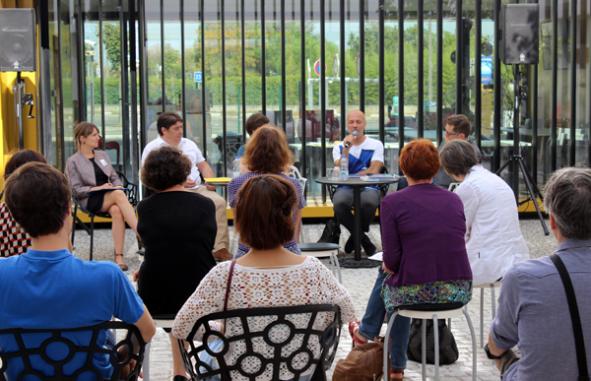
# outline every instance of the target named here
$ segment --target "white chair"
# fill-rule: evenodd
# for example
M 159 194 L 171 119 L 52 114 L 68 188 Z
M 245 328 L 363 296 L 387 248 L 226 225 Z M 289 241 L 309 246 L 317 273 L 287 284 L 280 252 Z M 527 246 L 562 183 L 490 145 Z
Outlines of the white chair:
M 144 355 L 143 368 L 143 381 L 150 381 L 150 355 L 151 343 L 147 343 L 145 347 Z M 155 315 L 153 319 L 157 327 L 165 329 L 171 329 L 173 324 L 174 319 L 175 315 L 167 316 L 159 316 Z
M 340 265 L 338 260 L 339 246 L 338 244 L 320 242 L 322 243 L 303 243 L 298 245 L 303 255 L 311 256 L 318 258 L 328 258 L 331 270 L 335 276 L 336 276 L 340 283 L 342 283 L 342 279 Z
M 305 197 L 306 199 L 307 192 L 306 190 L 307 178 L 303 177 L 297 167 L 291 165 L 288 170 L 287 175 L 288 176 L 293 178 L 297 180 L 299 183 L 302 189 L 304 199 Z
M 435 371 L 434 379 L 439 381 L 439 344 L 438 319 L 449 319 L 459 317 L 463 314 L 465 317 L 469 327 L 472 341 L 472 360 L 473 358 L 472 380 L 476 381 L 477 369 L 477 351 L 476 339 L 474 329 L 466 306 L 456 309 L 433 311 L 422 311 L 406 309 L 397 310 L 389 319 L 385 335 L 384 346 L 383 370 L 384 375 L 388 375 L 389 358 L 390 334 L 396 315 L 399 315 L 414 319 L 419 319 L 423 320 L 422 324 L 421 339 L 422 343 L 421 348 L 421 356 L 422 362 L 421 366 L 422 376 L 422 381 L 426 380 L 426 327 L 425 320 L 433 319 L 434 337 L 434 343 Z
M 484 303 L 485 289 L 490 289 L 491 295 L 491 321 L 494 320 L 495 315 L 496 311 L 496 297 L 495 288 L 500 287 L 501 281 L 499 281 L 492 283 L 486 283 L 474 286 L 473 288 L 480 288 L 480 346 L 483 347 L 484 345 Z

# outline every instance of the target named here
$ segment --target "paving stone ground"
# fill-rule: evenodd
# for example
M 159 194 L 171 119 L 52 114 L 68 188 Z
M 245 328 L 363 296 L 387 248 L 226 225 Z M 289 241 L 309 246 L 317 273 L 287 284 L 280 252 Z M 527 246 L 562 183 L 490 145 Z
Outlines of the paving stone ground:
M 472 347 L 468 327 L 464 319 L 455 319 L 452 323 L 452 330 L 460 352 L 459 360 L 454 364 L 440 367 L 441 380 L 472 380 Z M 342 269 L 343 283 L 350 293 L 354 301 L 358 317 L 361 318 L 377 273 L 377 268 L 372 269 Z M 150 358 L 151 381 L 165 381 L 171 379 L 171 366 L 170 345 L 167 334 L 160 329 L 152 342 Z M 535 258 L 550 254 L 555 246 L 555 242 L 553 236 L 544 236 L 539 221 L 535 219 L 525 219 L 520 222 L 522 231 L 528 243 L 531 258 Z M 499 374 L 492 361 L 488 360 L 481 349 L 479 340 L 480 292 L 476 290 L 469 305 L 469 312 L 474 325 L 478 342 L 477 361 L 477 379 L 483 381 L 499 380 Z M 98 229 L 95 233 L 94 257 L 99 260 L 112 260 L 113 247 L 109 229 Z M 132 233 L 129 229 L 126 233 L 126 259 L 130 267 L 129 275 L 139 267 L 139 258 L 135 253 L 138 246 Z M 77 231 L 75 246 L 75 253 L 84 259 L 88 258 L 89 240 L 88 235 L 82 231 Z M 322 232 L 323 224 L 305 224 L 303 231 L 304 242 L 315 242 Z M 340 358 L 344 358 L 351 348 L 351 340 L 345 325 L 341 337 L 335 362 Z M 410 380 L 421 380 L 421 368 L 419 363 L 409 361 L 404 378 Z M 491 320 L 490 290 L 485 292 L 484 315 L 484 331 L 486 336 Z M 380 240 L 379 225 L 372 225 L 370 236 L 380 250 Z M 231 248 L 236 248 L 236 235 L 232 227 L 230 228 Z M 343 247 L 348 235 L 344 232 L 341 237 L 341 247 Z M 433 367 L 427 367 L 428 374 L 433 375 Z M 331 368 L 329 378 L 333 377 Z

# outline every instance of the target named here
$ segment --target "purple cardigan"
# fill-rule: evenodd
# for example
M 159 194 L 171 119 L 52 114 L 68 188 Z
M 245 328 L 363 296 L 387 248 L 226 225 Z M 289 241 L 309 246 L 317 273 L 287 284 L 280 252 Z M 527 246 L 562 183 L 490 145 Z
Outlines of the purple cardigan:
M 387 279 L 386 284 L 397 287 L 439 281 L 472 280 L 472 275 L 465 244 L 466 226 L 462 203 L 459 197 L 455 194 L 431 184 L 417 184 L 386 196 L 381 204 L 381 231 L 384 263 L 395 274 Z

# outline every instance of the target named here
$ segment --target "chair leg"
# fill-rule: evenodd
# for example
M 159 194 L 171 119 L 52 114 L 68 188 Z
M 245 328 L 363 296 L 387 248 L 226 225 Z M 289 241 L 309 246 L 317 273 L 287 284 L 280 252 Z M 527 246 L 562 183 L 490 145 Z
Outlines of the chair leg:
M 391 330 L 397 313 L 395 310 L 393 314 L 389 319 L 385 334 L 384 340 L 383 361 L 383 370 L 384 380 L 388 380 L 388 374 L 389 362 L 390 336 Z
M 483 314 L 484 316 L 484 287 L 480 288 L 480 347 L 484 347 L 484 319 Z
M 338 258 L 338 249 L 332 256 L 332 257 L 336 271 L 339 282 L 340 283 L 342 284 L 342 277 L 340 265 Z
M 89 260 L 92 261 L 93 261 L 93 250 L 94 232 L 94 216 L 91 216 L 90 219 L 90 249 Z
M 150 343 L 145 344 L 144 354 L 144 358 L 142 366 L 143 376 L 143 381 L 149 381 L 150 377 Z
M 72 246 L 74 246 L 75 234 L 76 229 L 77 213 L 77 203 L 74 207 L 72 225 L 71 242 Z
M 476 338 L 474 328 L 470 317 L 467 310 L 467 306 L 464 306 L 463 311 L 463 313 L 465 317 L 468 324 L 471 336 L 472 344 L 472 354 L 473 358 L 472 361 L 473 365 L 472 374 L 472 381 L 476 381 L 477 373 L 477 349 Z
M 422 320 L 421 331 L 421 364 L 422 380 L 425 381 L 426 379 L 426 343 L 427 339 L 426 328 L 426 320 Z
M 491 300 L 492 316 L 493 321 L 495 316 L 496 310 L 496 301 L 495 288 L 493 284 L 491 287 Z
M 437 314 L 433 314 L 432 318 L 433 322 L 434 334 L 434 365 L 435 369 L 434 370 L 435 374 L 434 379 L 437 381 L 439 381 L 439 365 L 440 361 L 439 354 L 439 342 L 438 321 Z

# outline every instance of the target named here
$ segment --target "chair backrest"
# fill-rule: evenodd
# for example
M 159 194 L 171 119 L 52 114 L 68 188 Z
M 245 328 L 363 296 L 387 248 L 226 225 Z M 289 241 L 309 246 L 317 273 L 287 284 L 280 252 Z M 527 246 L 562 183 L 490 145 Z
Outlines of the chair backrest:
M 224 381 L 236 379 L 258 380 L 299 379 L 303 375 L 324 375 L 324 371 L 330 368 L 336 352 L 341 331 L 340 309 L 337 305 L 321 304 L 294 306 L 239 309 L 213 313 L 203 317 L 196 322 L 187 342 L 183 340 L 179 341 L 186 368 L 194 380 L 215 376 Z M 192 341 L 196 332 L 203 333 L 201 342 Z M 221 332 L 220 326 L 226 326 L 226 332 Z M 222 321 L 226 324 L 209 323 Z
M 297 167 L 293 165 L 291 165 L 288 170 L 287 176 L 291 177 L 295 179 L 299 182 L 302 189 L 304 199 L 307 195 L 307 191 L 306 187 L 307 183 L 307 178 L 303 177 Z
M 116 141 L 109 141 L 104 143 L 104 151 L 113 150 L 115 151 L 116 158 L 116 162 L 114 165 L 115 168 L 119 169 L 121 168 L 120 155 L 120 144 Z
M 17 328 L 0 330 L 0 380 L 16 380 L 35 379 L 47 381 L 76 381 L 81 379 L 106 380 L 122 380 L 133 381 L 138 379 L 142 365 L 145 344 L 138 328 L 133 325 L 117 321 L 108 321 L 94 326 L 62 329 L 25 329 Z

